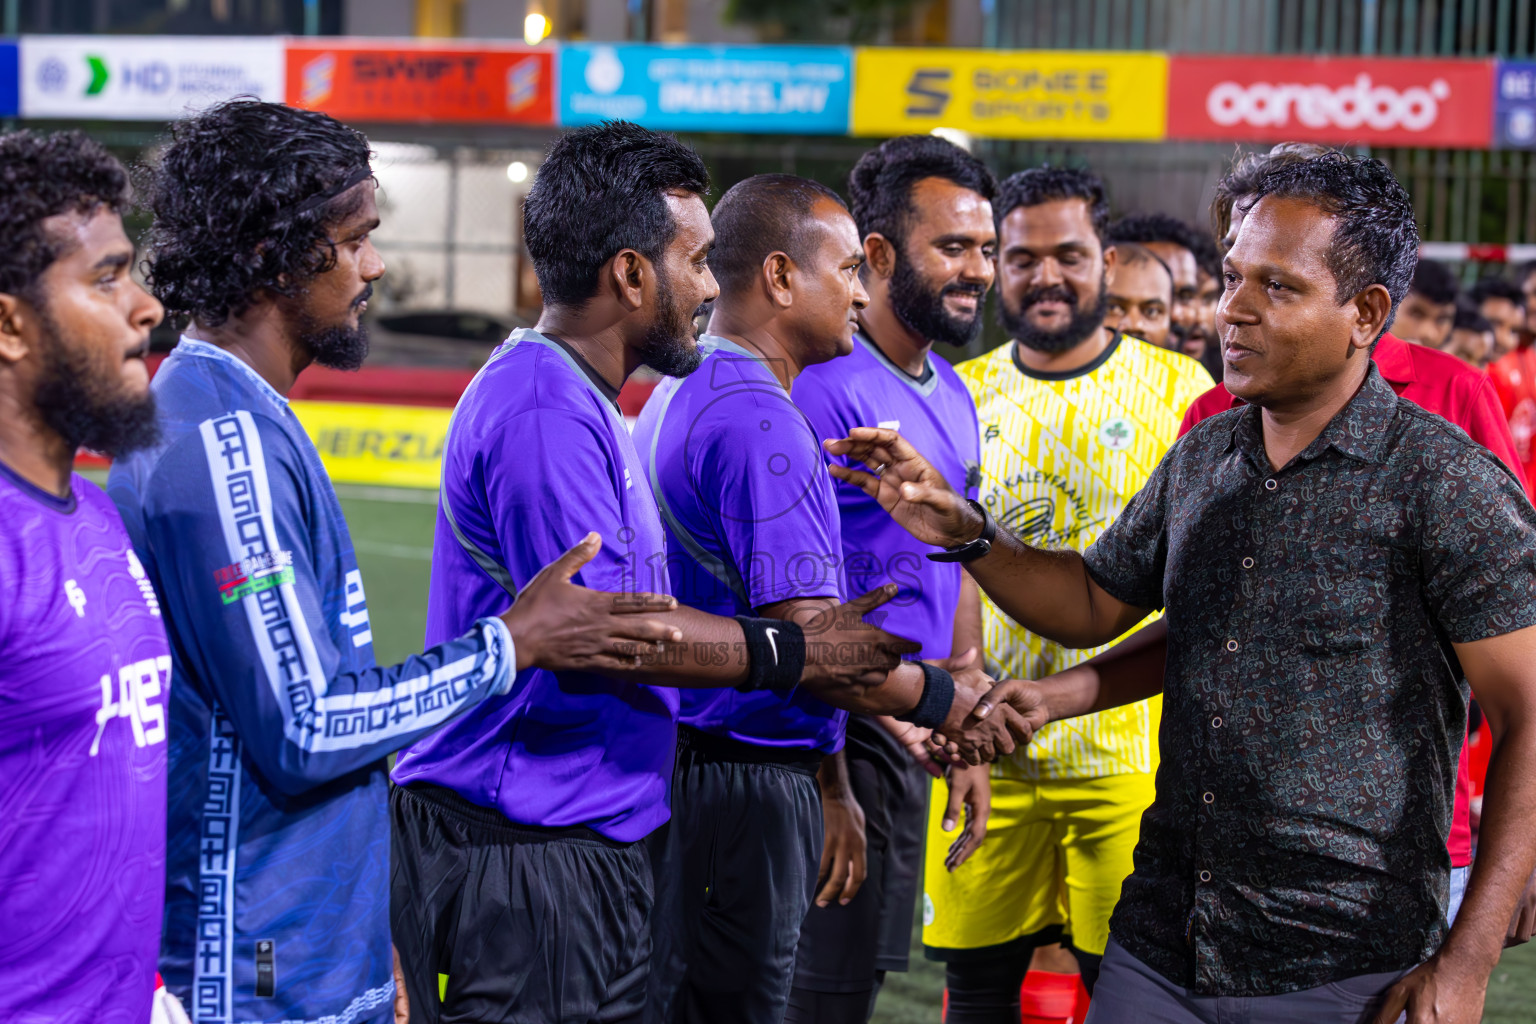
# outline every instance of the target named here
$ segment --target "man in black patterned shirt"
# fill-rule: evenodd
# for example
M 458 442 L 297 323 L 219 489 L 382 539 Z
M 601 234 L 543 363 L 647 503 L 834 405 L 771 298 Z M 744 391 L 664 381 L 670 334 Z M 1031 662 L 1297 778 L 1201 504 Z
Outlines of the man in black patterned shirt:
M 1106 643 L 1153 609 L 1166 607 L 1169 633 L 1158 789 L 1115 914 L 1090 1021 L 1311 1022 L 1476 1022 L 1513 907 L 1536 861 L 1536 515 L 1505 466 L 1448 422 L 1396 397 L 1368 358 L 1409 284 L 1419 247 L 1410 199 L 1382 163 L 1331 154 L 1275 168 L 1260 187 L 1227 260 L 1219 318 L 1228 390 L 1250 404 L 1207 419 L 1173 448 L 1143 490 L 1087 554 L 1038 552 L 999 528 L 989 547 L 976 542 L 994 528 L 979 507 L 966 505 L 894 431 L 860 429 L 828 449 L 860 458 L 877 472 L 833 471 L 867 489 L 918 539 L 959 550 L 972 576 L 1002 609 L 1032 630 L 1075 647 Z M 1447 937 L 1444 916 L 1450 863 L 1445 849 L 1469 682 L 1496 737 L 1486 794 L 1487 826 L 1459 918 Z M 1035 725 L 1145 698 L 1150 673 L 1123 644 L 1114 662 L 1076 668 L 1039 685 Z

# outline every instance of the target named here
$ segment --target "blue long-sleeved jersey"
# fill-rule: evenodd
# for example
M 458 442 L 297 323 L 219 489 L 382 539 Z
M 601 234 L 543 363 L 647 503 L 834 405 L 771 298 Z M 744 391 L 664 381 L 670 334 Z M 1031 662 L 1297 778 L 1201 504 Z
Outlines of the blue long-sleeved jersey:
M 482 619 L 470 633 L 387 669 L 375 666 L 362 582 L 341 509 L 314 447 L 284 399 L 243 362 L 214 346 L 184 338 L 162 366 L 153 384 L 164 434 L 159 445 L 116 463 L 108 487 L 164 609 L 175 664 L 169 702 L 168 878 L 160 973 L 197 1022 L 298 1021 L 343 1024 L 374 1020 L 390 1012 L 394 992 L 388 921 L 389 845 L 384 756 L 511 685 L 516 667 L 511 638 L 499 619 Z

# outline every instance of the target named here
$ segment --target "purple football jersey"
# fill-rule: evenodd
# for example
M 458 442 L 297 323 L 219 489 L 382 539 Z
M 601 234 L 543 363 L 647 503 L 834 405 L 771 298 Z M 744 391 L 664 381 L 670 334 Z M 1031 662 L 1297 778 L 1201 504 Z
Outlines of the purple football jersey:
M 700 345 L 709 351 L 699 368 L 686 378 L 663 380 L 637 420 L 634 436 L 666 526 L 672 593 L 684 604 L 721 616 L 756 615 L 765 607 L 792 598 L 842 598 L 841 541 L 832 481 L 813 428 L 759 357 L 725 338 L 707 335 Z M 707 688 L 682 690 L 679 721 L 696 729 L 760 746 L 809 748 L 832 754 L 842 747 L 846 714 L 797 687 L 788 693 Z
M 165 878 L 166 705 L 171 659 L 158 601 L 110 500 L 98 487 L 75 475 L 68 500 L 41 491 L 0 464 L 0 645 L 0 901 L 0 1021 L 144 1024 L 149 1020 L 159 946 Z
M 980 436 L 974 403 L 962 380 L 944 359 L 930 356 L 926 378 L 917 381 L 887 358 L 861 333 L 850 356 L 807 368 L 795 382 L 792 397 L 823 439 L 845 437 L 853 426 L 896 428 L 958 491 L 976 499 L 980 480 Z M 921 658 L 950 657 L 955 614 L 964 570 L 956 563 L 934 563 L 924 556 L 939 549 L 918 542 L 858 487 L 837 483 L 848 593 L 854 597 L 891 581 L 899 585 L 898 595 L 881 608 L 883 629 L 923 644 Z

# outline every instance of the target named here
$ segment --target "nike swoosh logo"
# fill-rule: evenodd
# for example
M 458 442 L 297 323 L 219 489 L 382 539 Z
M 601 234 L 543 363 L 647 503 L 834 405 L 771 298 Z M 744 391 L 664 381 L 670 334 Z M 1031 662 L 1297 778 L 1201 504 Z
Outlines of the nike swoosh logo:
M 779 663 L 776 646 L 776 635 L 778 630 L 774 628 L 767 628 L 764 633 L 769 641 L 776 667 Z

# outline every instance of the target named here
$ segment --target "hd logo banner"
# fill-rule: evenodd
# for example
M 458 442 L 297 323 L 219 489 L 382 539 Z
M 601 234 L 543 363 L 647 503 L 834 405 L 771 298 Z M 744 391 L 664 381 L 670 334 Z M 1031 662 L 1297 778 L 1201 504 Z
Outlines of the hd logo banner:
M 245 37 L 24 36 L 21 40 L 20 107 L 23 118 L 87 118 L 160 121 L 182 117 L 230 97 L 248 95 L 275 102 L 283 100 L 283 43 L 280 37 Z
M 863 136 L 895 135 L 946 127 L 994 138 L 1157 140 L 1164 137 L 1167 101 L 1167 56 L 1160 53 L 859 48 L 855 52 L 855 85 L 852 109 L 852 134 Z
M 815 134 L 847 134 L 852 65 L 848 48 L 824 46 L 667 46 L 642 44 L 575 44 L 561 48 L 560 121 L 566 126 L 595 123 L 607 119 L 631 120 L 657 130 Z

